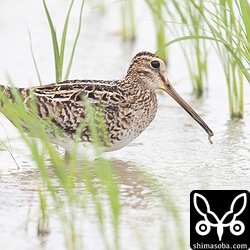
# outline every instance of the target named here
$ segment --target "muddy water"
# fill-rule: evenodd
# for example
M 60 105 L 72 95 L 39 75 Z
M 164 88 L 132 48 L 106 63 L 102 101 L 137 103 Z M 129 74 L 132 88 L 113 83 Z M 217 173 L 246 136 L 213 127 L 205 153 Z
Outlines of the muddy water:
M 241 121 L 229 119 L 226 84 L 220 65 L 215 56 L 211 54 L 209 73 L 209 92 L 207 98 L 196 100 L 191 94 L 191 86 L 179 47 L 174 45 L 170 49 L 169 77 L 176 89 L 206 121 L 215 133 L 214 145 L 210 145 L 204 132 L 178 105 L 165 94 L 159 96 L 159 109 L 156 117 L 149 128 L 137 139 L 124 149 L 106 154 L 111 160 L 118 175 L 121 186 L 121 199 L 124 206 L 121 237 L 122 249 L 134 249 L 159 249 L 159 227 L 165 218 L 158 201 L 148 195 L 149 191 L 144 179 L 138 174 L 138 170 L 143 171 L 155 178 L 166 192 L 172 197 L 180 213 L 182 220 L 187 250 L 189 243 L 189 193 L 195 189 L 250 189 L 250 137 L 249 86 L 246 84 L 246 102 L 245 118 Z M 50 235 L 44 240 L 37 238 L 38 195 L 37 191 L 41 184 L 38 169 L 31 159 L 30 154 L 15 128 L 0 114 L 0 138 L 11 150 L 16 161 L 21 168 L 18 170 L 15 162 L 8 151 L 0 151 L 0 168 L 1 172 L 0 195 L 0 249 L 64 249 L 63 235 L 58 218 L 54 214 L 50 221 L 52 229 Z M 37 80 L 30 52 L 27 26 L 31 32 L 34 50 L 43 82 L 48 84 L 54 80 L 54 73 L 50 36 L 41 2 L 31 3 L 25 0 L 21 4 L 16 0 L 1 2 L 0 15 L 0 81 L 7 84 L 6 73 L 7 71 L 17 86 L 27 86 L 37 84 Z M 138 10 L 137 15 L 139 31 L 139 37 L 132 49 L 121 43 L 119 35 L 119 15 L 116 4 L 112 4 L 106 14 L 102 16 L 88 5 L 85 6 L 83 28 L 70 78 L 86 78 L 109 79 L 122 77 L 132 56 L 140 50 L 154 51 L 152 19 L 143 8 Z M 86 249 L 103 249 L 93 214 L 84 226 L 84 245 Z M 65 4 L 55 0 L 50 6 L 59 33 L 61 28 L 59 24 L 65 15 Z M 77 9 L 74 8 L 71 23 L 74 27 L 77 22 Z M 73 42 L 73 31 L 68 44 Z M 0 149 L 5 147 L 0 143 Z

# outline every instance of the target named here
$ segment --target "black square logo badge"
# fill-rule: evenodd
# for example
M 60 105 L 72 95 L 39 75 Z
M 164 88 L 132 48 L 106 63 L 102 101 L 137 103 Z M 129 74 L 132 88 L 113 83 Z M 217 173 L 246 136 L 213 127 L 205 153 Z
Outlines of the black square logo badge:
M 199 250 L 206 249 L 249 249 L 250 245 L 250 196 L 249 191 L 245 190 L 193 190 L 190 195 L 190 248 Z

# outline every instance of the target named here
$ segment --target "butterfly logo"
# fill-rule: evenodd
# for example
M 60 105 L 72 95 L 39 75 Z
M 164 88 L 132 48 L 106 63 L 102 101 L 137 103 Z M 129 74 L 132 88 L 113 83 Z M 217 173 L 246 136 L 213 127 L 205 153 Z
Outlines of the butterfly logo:
M 214 212 L 210 210 L 210 206 L 206 198 L 202 195 L 198 193 L 194 193 L 193 200 L 194 206 L 196 210 L 204 219 L 198 222 L 195 227 L 196 232 L 200 235 L 203 236 L 207 235 L 210 231 L 212 226 L 213 227 L 217 228 L 217 234 L 220 242 L 224 232 L 224 227 L 229 227 L 230 231 L 233 235 L 238 236 L 242 234 L 245 230 L 245 226 L 242 221 L 236 219 L 243 212 L 246 207 L 247 203 L 247 194 L 243 193 L 236 196 L 233 200 L 230 206 L 230 210 L 225 213 L 220 220 Z M 243 205 L 239 206 L 241 201 L 239 201 L 243 199 Z M 197 205 L 199 200 L 200 207 Z M 237 202 L 237 207 L 236 205 Z

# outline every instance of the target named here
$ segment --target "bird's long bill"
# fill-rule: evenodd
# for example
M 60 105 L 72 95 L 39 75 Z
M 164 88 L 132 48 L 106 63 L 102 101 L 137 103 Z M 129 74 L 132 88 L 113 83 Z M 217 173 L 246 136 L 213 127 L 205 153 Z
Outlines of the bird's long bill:
M 211 144 L 214 142 L 211 139 L 211 138 L 214 134 L 210 128 L 208 126 L 202 119 L 193 109 L 175 90 L 168 80 L 167 79 L 166 84 L 164 90 L 166 92 L 185 110 L 197 123 L 201 125 L 208 135 L 208 139 Z

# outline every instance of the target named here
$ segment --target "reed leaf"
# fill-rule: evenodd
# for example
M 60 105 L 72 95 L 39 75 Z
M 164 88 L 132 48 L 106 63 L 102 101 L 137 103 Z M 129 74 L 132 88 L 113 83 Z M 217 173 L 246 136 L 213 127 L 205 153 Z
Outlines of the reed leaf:
M 73 46 L 70 57 L 68 64 L 66 73 L 64 79 L 68 79 L 72 65 L 74 56 L 75 55 L 75 51 L 78 41 L 81 31 L 82 23 L 82 17 L 83 9 L 85 1 L 86 0 L 82 0 L 82 4 L 81 5 L 79 18 L 77 34 L 76 35 Z
M 46 4 L 46 1 L 44 0 L 42 0 L 45 11 L 49 25 L 51 33 L 52 40 L 53 46 L 54 55 L 55 69 L 56 77 L 56 81 L 59 82 L 61 81 L 62 71 L 61 65 L 60 62 L 60 55 L 58 43 L 56 32 L 54 27 L 53 22 L 51 18 L 50 13 Z
M 71 12 L 74 2 L 74 0 L 72 0 L 69 7 L 65 21 L 63 31 L 61 40 L 60 53 L 60 65 L 62 72 L 63 70 L 64 58 L 64 54 L 66 42 L 67 33 L 69 21 Z
M 250 43 L 250 12 L 250 5 L 248 1 L 244 0 L 238 0 L 240 1 L 236 1 L 237 6 L 244 24 L 245 31 L 245 35 L 247 39 L 248 42 Z
M 35 57 L 32 44 L 32 39 L 31 34 L 28 28 L 29 39 L 30 41 L 30 51 L 31 49 L 32 58 L 35 68 L 36 72 L 39 82 L 39 83 L 41 87 L 42 83 L 41 77 L 39 72 L 37 63 Z

